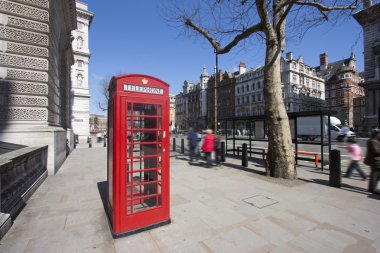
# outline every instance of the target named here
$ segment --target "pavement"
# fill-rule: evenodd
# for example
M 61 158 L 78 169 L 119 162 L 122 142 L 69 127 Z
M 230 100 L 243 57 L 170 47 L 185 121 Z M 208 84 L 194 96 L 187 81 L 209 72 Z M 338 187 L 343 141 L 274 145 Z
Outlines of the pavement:
M 57 252 L 103 252 L 108 253 L 137 252 L 242 252 L 303 253 L 307 252 L 334 253 L 364 253 L 380 252 L 380 197 L 369 194 L 366 190 L 368 182 L 362 181 L 356 175 L 351 179 L 343 178 L 343 189 L 328 187 L 328 171 L 317 170 L 306 164 L 297 168 L 299 180 L 292 181 L 270 178 L 263 175 L 263 167 L 251 160 L 248 168 L 240 167 L 241 160 L 228 158 L 226 163 L 221 166 L 208 169 L 202 166 L 205 162 L 189 164 L 188 157 L 175 152 L 171 153 L 170 195 L 171 207 L 171 224 L 130 236 L 117 239 L 112 238 L 101 195 L 105 193 L 103 186 L 106 179 L 106 150 L 101 143 L 90 148 L 83 144 L 73 151 L 55 176 L 49 176 L 27 203 L 9 231 L 0 242 L 0 253 Z

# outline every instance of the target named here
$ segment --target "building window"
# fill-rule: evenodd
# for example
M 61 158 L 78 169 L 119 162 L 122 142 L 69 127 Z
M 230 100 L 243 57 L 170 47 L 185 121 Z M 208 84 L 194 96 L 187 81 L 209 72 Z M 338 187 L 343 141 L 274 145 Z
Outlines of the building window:
M 257 88 L 260 89 L 261 89 L 261 84 L 260 80 L 257 84 Z
M 244 86 L 242 86 L 242 93 L 244 93 Z
M 83 38 L 82 37 L 78 37 L 77 40 L 77 49 L 82 49 L 83 47 Z
M 80 22 L 77 23 L 78 29 L 78 30 L 83 31 L 84 29 L 84 24 Z
M 240 92 L 240 88 L 238 86 L 237 88 L 237 94 L 241 93 Z
M 255 83 L 253 83 L 252 86 L 252 90 L 255 90 Z
M 84 67 L 83 66 L 83 61 L 79 60 L 77 62 L 77 66 L 80 68 Z
M 77 86 L 79 87 L 83 87 L 83 75 L 82 74 L 78 74 L 77 77 Z
M 249 85 L 247 85 L 246 87 L 247 93 L 249 90 Z
M 253 102 L 257 101 L 254 99 L 256 98 L 255 95 L 252 95 L 252 102 Z
M 261 94 L 257 94 L 257 101 L 261 101 Z

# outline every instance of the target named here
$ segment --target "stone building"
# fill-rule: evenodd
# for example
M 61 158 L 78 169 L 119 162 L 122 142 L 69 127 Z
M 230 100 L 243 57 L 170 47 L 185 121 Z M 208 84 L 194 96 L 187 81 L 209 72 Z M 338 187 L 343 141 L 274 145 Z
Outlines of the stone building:
M 264 78 L 264 66 L 249 69 L 247 72 L 245 63 L 240 63 L 238 72 L 236 74 L 235 97 L 235 116 L 239 116 L 264 115 L 264 98 L 263 94 Z
M 78 134 L 80 142 L 86 141 L 87 136 L 90 134 L 89 113 L 90 101 L 90 95 L 88 81 L 88 66 L 90 57 L 89 46 L 89 30 L 94 14 L 90 12 L 89 13 L 87 4 L 78 1 L 76 2 L 77 12 L 77 30 L 73 31 L 72 35 L 74 39 L 72 44 L 73 48 L 75 62 L 72 68 L 71 74 L 73 99 L 72 104 L 72 126 L 74 134 Z
M 170 102 L 169 101 L 170 107 L 170 115 L 169 119 L 170 131 L 173 131 L 175 128 L 176 123 L 175 122 L 175 95 L 171 94 L 169 94 L 169 98 Z
M 326 104 L 330 110 L 338 112 L 334 116 L 340 119 L 343 124 L 357 129 L 361 123 L 361 119 L 353 116 L 355 115 L 354 108 L 356 111 L 356 116 L 358 111 L 361 111 L 361 101 L 359 100 L 354 103 L 354 100 L 364 96 L 364 89 L 360 86 L 361 78 L 356 68 L 356 58 L 353 52 L 352 52 L 349 58 L 329 63 L 328 59 L 328 55 L 324 53 L 320 55 L 320 65 L 316 68 L 319 76 L 325 80 L 326 98 Z
M 314 111 L 319 110 L 324 105 L 325 93 L 324 80 L 316 75 L 316 69 L 304 64 L 302 56 L 295 60 L 292 53 L 288 52 L 285 58 L 281 58 L 281 72 L 282 94 L 287 112 Z M 235 116 L 265 115 L 264 87 L 264 66 L 253 68 L 247 71 L 244 63 L 240 63 L 239 70 L 236 76 L 235 99 Z
M 380 29 L 379 31 L 380 23 L 380 3 L 372 5 L 371 0 L 364 1 L 364 9 L 352 15 L 363 28 L 364 36 L 364 65 L 365 79 L 363 84 L 360 84 L 364 87 L 366 96 L 365 98 L 366 114 L 364 117 L 362 125 L 363 127 L 362 131 L 368 131 L 376 127 L 380 127 L 380 54 Z
M 233 117 L 235 112 L 235 79 L 233 73 L 225 71 L 224 73 L 220 69 L 217 76 L 217 112 L 218 130 L 220 127 L 220 119 L 226 118 Z M 215 121 L 215 74 L 209 80 L 207 86 L 207 104 L 208 108 L 207 127 L 213 129 L 214 129 Z
M 207 123 L 207 94 L 206 90 L 209 77 L 205 67 L 204 67 L 201 74 L 199 83 L 192 82 L 188 81 L 184 81 L 183 91 L 175 97 L 175 112 L 176 118 L 177 130 L 186 130 L 191 127 L 198 129 L 202 129 L 206 127 Z
M 66 139 L 72 142 L 71 117 L 71 86 L 70 69 L 74 62 L 73 53 L 71 43 L 72 39 L 71 32 L 77 28 L 77 21 L 75 0 L 20 0 L 14 1 L 0 0 L 0 96 L 0 133 L 2 141 L 29 146 L 35 146 L 48 145 L 48 168 L 49 174 L 55 173 L 64 161 L 66 157 Z
M 176 95 L 175 100 L 175 123 L 176 131 L 180 131 L 188 128 L 187 123 L 187 97 L 182 91 L 180 94 Z
M 324 80 L 317 75 L 316 69 L 304 63 L 302 55 L 297 60 L 293 58 L 293 52 L 287 52 L 285 58 L 281 58 L 281 77 L 283 98 L 287 112 L 294 112 L 317 111 L 325 106 L 325 85 Z

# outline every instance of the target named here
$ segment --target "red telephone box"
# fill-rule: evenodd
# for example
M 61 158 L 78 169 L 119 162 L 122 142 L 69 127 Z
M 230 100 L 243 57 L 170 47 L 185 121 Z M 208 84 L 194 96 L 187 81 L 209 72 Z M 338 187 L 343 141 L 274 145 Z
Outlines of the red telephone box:
M 135 233 L 166 224 L 170 223 L 169 198 L 169 85 L 158 79 L 150 76 L 138 74 L 129 74 L 112 77 L 109 88 L 108 123 L 108 214 L 112 229 L 113 236 L 118 237 Z

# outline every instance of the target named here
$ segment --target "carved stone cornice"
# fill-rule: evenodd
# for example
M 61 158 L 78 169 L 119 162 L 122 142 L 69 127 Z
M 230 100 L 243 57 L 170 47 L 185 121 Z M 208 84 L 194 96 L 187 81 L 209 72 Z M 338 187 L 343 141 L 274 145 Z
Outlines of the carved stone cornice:
M 77 16 L 84 19 L 89 20 L 89 26 L 91 25 L 94 15 L 95 14 L 91 12 L 86 10 L 78 9 L 77 10 Z

